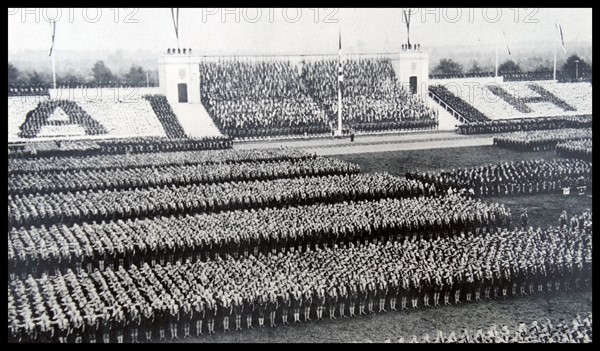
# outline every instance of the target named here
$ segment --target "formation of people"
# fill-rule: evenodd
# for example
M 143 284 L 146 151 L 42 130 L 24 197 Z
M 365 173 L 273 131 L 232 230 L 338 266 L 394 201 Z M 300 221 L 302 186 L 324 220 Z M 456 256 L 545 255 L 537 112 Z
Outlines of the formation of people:
M 93 140 L 82 140 L 72 139 L 53 141 L 37 141 L 28 143 L 24 146 L 21 144 L 9 144 L 8 149 L 8 159 L 30 158 L 47 157 L 45 158 L 58 157 L 108 155 L 137 153 L 168 152 L 191 150 L 201 150 L 228 149 L 232 147 L 232 139 L 228 137 L 218 136 L 198 138 L 184 138 L 174 139 L 162 137 L 131 137 L 115 139 Z
M 53 274 L 70 268 L 76 271 L 112 268 L 145 262 L 153 264 L 189 259 L 194 261 L 229 257 L 237 257 L 282 252 L 305 251 L 338 243 L 382 242 L 401 239 L 450 237 L 466 231 L 477 233 L 511 227 L 512 216 L 510 209 L 498 204 L 469 199 L 459 195 L 428 197 L 320 204 L 307 206 L 230 211 L 218 213 L 120 220 L 112 222 L 44 225 L 30 228 L 25 227 L 13 228 L 8 231 L 8 261 L 13 276 L 38 275 L 44 273 Z
M 148 153 L 129 153 L 94 155 L 86 157 L 71 157 L 65 156 L 59 157 L 27 159 L 8 157 L 8 175 L 23 174 L 85 170 L 113 170 L 143 167 L 160 167 L 176 165 L 192 165 L 222 163 L 263 162 L 298 161 L 317 158 L 316 154 L 311 154 L 299 149 L 288 147 L 264 149 L 239 150 L 228 148 L 217 148 L 201 152 L 191 151 L 179 151 Z
M 47 86 L 37 85 L 27 85 L 29 86 L 21 85 L 13 85 L 9 84 L 8 89 L 8 97 L 15 96 L 48 96 L 49 94 Z
M 221 61 L 219 62 L 204 62 L 200 63 L 201 99 L 209 113 L 223 133 L 235 138 L 275 135 L 318 133 L 327 133 L 328 116 L 307 93 L 300 80 L 297 68 L 287 61 L 263 61 L 257 62 L 235 61 Z
M 592 161 L 592 139 L 585 139 L 581 140 L 570 140 L 562 142 L 557 143 L 556 148 L 557 154 L 564 157 L 575 158 Z
M 527 131 L 508 133 L 497 136 L 493 139 L 494 145 L 501 147 L 515 149 L 521 151 L 533 151 L 550 150 L 554 149 L 559 142 L 574 140 L 592 139 L 592 128 L 563 128 L 565 129 L 545 130 Z
M 11 280 L 8 287 L 8 335 L 11 340 L 22 341 L 80 342 L 133 342 L 172 339 L 215 332 L 302 322 L 306 321 L 400 310 L 463 304 L 481 300 L 515 298 L 522 296 L 591 288 L 592 235 L 590 230 L 572 230 L 550 227 L 546 230 L 530 228 L 471 233 L 444 238 L 361 243 L 340 243 L 301 252 L 291 251 L 236 259 L 232 257 L 205 261 L 178 261 L 152 267 L 146 263 L 125 268 L 98 270 L 76 274 L 69 269 L 65 275 L 19 278 Z
M 587 313 L 575 315 L 571 321 L 560 318 L 555 325 L 548 318 L 544 321 L 533 320 L 530 324 L 521 321 L 518 325 L 511 329 L 505 324 L 501 326 L 493 324 L 486 329 L 484 328 L 471 329 L 467 328 L 462 329 L 461 332 L 436 330 L 435 336 L 431 336 L 427 333 L 423 334 L 421 338 L 414 334 L 406 337 L 402 336 L 395 340 L 388 339 L 383 342 L 388 343 L 394 342 L 401 343 L 564 343 L 592 343 L 592 311 Z
M 500 133 L 526 131 L 541 130 L 549 130 L 569 128 L 591 128 L 592 124 L 592 115 L 586 114 L 573 116 L 573 115 L 549 118 L 545 117 L 514 119 L 506 119 L 485 121 L 466 123 L 457 126 L 457 133 L 462 134 L 479 134 Z
M 114 220 L 136 216 L 146 216 L 167 215 L 192 212 L 216 212 L 228 210 L 268 207 L 299 206 L 318 202 L 336 202 L 352 200 L 356 201 L 389 197 L 413 197 L 423 195 L 431 188 L 422 182 L 393 176 L 387 173 L 375 173 L 289 178 L 260 181 L 244 181 L 208 184 L 191 184 L 179 186 L 174 185 L 152 188 L 139 188 L 120 190 L 107 189 L 95 191 L 79 191 L 75 192 L 21 195 L 8 194 L 8 226 L 26 226 L 64 222 L 68 223 L 97 220 Z
M 543 160 L 514 161 L 496 164 L 489 164 L 471 168 L 461 168 L 450 171 L 443 171 L 436 173 L 407 173 L 406 178 L 434 184 L 439 191 L 444 191 L 451 187 L 455 189 L 464 189 L 476 196 L 495 196 L 561 192 L 564 187 L 573 188 L 580 186 L 588 186 L 592 184 L 592 163 L 575 159 L 557 159 L 549 161 Z
M 338 63 L 334 60 L 319 60 L 300 63 L 300 68 L 285 61 L 231 61 L 205 62 L 201 63 L 202 100 L 215 122 L 227 135 L 237 138 L 280 135 L 328 133 L 331 129 L 330 123 L 337 123 L 337 91 Z M 427 106 L 425 102 L 408 92 L 408 87 L 403 87 L 397 80 L 389 59 L 368 59 L 347 60 L 343 62 L 344 81 L 343 96 L 343 120 L 346 125 L 359 131 L 365 130 L 369 131 L 393 129 L 434 129 L 437 125 L 437 113 Z
M 145 99 L 150 102 L 153 110 L 161 123 L 168 138 L 185 138 L 186 134 L 183 128 L 179 122 L 169 103 L 164 95 L 156 94 L 154 95 L 144 95 Z
M 526 103 L 524 99 L 517 98 L 498 84 L 490 84 L 485 87 L 494 94 L 499 97 L 506 102 L 516 110 L 522 113 L 532 113 L 533 111 Z
M 240 181 L 264 180 L 310 176 L 321 176 L 339 174 L 350 174 L 359 173 L 361 169 L 358 165 L 332 158 L 318 157 L 309 159 L 294 161 L 260 162 L 228 163 L 203 163 L 192 165 L 168 165 L 157 167 L 140 167 L 125 169 L 118 168 L 98 170 L 86 170 L 16 174 L 10 175 L 8 181 L 8 194 L 26 194 L 60 192 L 69 192 L 87 190 L 118 189 L 160 187 L 167 185 L 207 184 Z
M 342 93 L 343 118 L 344 124 L 356 130 L 394 129 L 434 128 L 437 124 L 437 113 L 416 95 L 411 94 L 407 86 L 403 86 L 397 79 L 390 59 L 382 58 L 361 58 L 352 60 L 346 60 L 342 62 L 344 77 Z M 335 122 L 338 108 L 337 103 L 337 93 L 338 85 L 337 80 L 338 60 L 333 60 L 306 61 L 302 67 L 302 80 L 310 93 L 326 110 L 332 122 Z
M 490 71 L 491 72 L 478 72 L 456 73 L 441 73 L 431 74 L 429 75 L 430 79 L 446 79 L 467 78 L 472 78 L 477 77 L 475 78 L 484 77 L 492 77 L 494 76 L 494 72 Z
M 29 111 L 25 117 L 23 124 L 20 126 L 19 137 L 24 138 L 35 138 L 44 125 L 52 125 L 76 124 L 84 128 L 86 135 L 99 135 L 107 133 L 106 129 L 94 119 L 74 101 L 68 100 L 48 100 L 40 101 L 35 109 Z M 61 120 L 53 121 L 47 121 L 58 108 L 62 109 L 68 116 L 68 121 Z
M 435 85 L 429 85 L 429 91 L 435 96 L 456 111 L 464 120 L 463 122 L 471 123 L 476 122 L 484 122 L 489 121 L 489 118 L 470 104 L 465 101 L 461 98 L 457 96 L 444 86 L 439 84 Z
M 528 88 L 538 94 L 543 100 L 548 102 L 560 108 L 564 111 L 577 111 L 577 108 L 576 108 L 564 100 L 560 98 L 550 91 L 545 88 L 542 85 L 532 82 L 527 84 Z

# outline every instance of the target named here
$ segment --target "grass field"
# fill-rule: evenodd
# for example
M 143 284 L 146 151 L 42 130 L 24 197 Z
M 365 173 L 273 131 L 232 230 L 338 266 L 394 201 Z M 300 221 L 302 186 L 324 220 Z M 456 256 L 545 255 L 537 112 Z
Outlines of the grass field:
M 396 151 L 376 153 L 341 155 L 333 156 L 336 158 L 359 164 L 363 172 L 381 172 L 385 171 L 397 175 L 404 176 L 406 172 L 424 171 L 436 171 L 441 169 L 450 170 L 454 168 L 477 166 L 492 163 L 539 159 L 544 159 L 548 160 L 557 158 L 555 151 L 530 152 L 521 152 L 490 146 L 480 146 L 476 147 L 468 147 L 436 149 Z
M 420 337 L 427 332 L 433 337 L 437 327 L 445 332 L 454 331 L 458 333 L 465 327 L 472 329 L 485 328 L 495 323 L 500 326 L 506 324 L 512 329 L 521 321 L 529 323 L 534 319 L 541 320 L 549 318 L 554 322 L 560 318 L 571 319 L 577 313 L 585 313 L 592 310 L 592 292 L 561 292 L 538 296 L 528 296 L 505 300 L 479 302 L 465 305 L 378 314 L 349 319 L 327 320 L 273 328 L 255 329 L 182 340 L 178 342 L 269 342 L 273 343 L 292 342 L 383 342 L 387 339 L 395 340 L 400 336 L 408 337 L 413 334 Z M 423 171 L 475 166 L 490 163 L 536 159 L 556 159 L 555 151 L 539 152 L 517 152 L 490 146 L 454 148 L 358 154 L 335 156 L 341 159 L 359 164 L 364 172 L 387 172 L 402 176 L 408 171 Z M 484 200 L 503 203 L 512 209 L 514 224 L 519 224 L 521 210 L 527 207 L 532 227 L 556 225 L 561 211 L 565 208 L 570 214 L 579 213 L 592 206 L 591 196 L 572 195 L 565 198 L 559 194 L 546 194 L 542 195 L 495 197 Z

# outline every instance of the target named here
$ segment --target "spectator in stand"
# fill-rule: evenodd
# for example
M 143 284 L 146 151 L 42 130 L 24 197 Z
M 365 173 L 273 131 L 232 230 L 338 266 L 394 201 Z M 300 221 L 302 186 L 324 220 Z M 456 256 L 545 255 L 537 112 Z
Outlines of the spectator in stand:
M 223 61 L 221 62 L 203 62 L 200 66 L 202 101 L 218 127 L 223 133 L 235 138 L 284 135 L 327 133 L 327 115 L 307 93 L 300 80 L 297 69 L 289 62 L 267 61 L 257 62 Z
M 397 79 L 390 59 L 376 58 L 348 60 L 343 62 L 344 81 L 342 90 L 343 120 L 345 125 L 358 131 L 371 131 L 397 129 L 433 129 L 437 124 L 437 113 L 430 108 L 416 95 L 411 94 Z M 335 122 L 337 114 L 337 74 L 338 62 L 334 60 L 320 60 L 322 61 L 306 62 L 303 66 L 301 75 L 304 84 L 308 89 L 310 93 L 325 109 L 330 117 L 331 121 Z
M 475 122 L 482 122 L 489 121 L 489 118 L 465 101 L 455 95 L 444 86 L 442 85 L 429 85 L 429 91 L 438 99 L 442 101 L 451 107 L 462 116 L 466 122 L 470 123 Z

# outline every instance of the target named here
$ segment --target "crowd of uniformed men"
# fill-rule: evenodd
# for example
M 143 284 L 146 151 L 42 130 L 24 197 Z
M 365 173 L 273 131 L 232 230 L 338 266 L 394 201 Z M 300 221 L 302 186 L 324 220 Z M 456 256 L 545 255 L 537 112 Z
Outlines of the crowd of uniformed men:
M 331 158 L 317 157 L 312 159 L 272 162 L 220 163 L 216 164 L 170 165 L 158 167 L 141 167 L 121 169 L 81 170 L 65 170 L 58 172 L 41 172 L 9 175 L 8 182 L 8 194 L 25 194 L 80 191 L 84 190 L 93 191 L 108 189 L 118 189 L 159 187 L 167 185 L 208 184 L 238 181 L 271 180 L 272 179 L 359 173 L 361 168 L 355 164 Z
M 391 58 L 359 58 L 343 61 L 343 67 L 344 79 L 342 92 L 343 124 L 355 130 L 413 129 L 417 128 L 432 129 L 437 125 L 437 112 L 431 108 L 416 94 L 412 94 L 408 85 L 404 85 L 397 80 L 393 67 Z M 338 83 L 336 77 L 336 72 L 339 63 L 335 60 L 317 60 L 306 62 L 302 67 L 301 77 L 312 97 L 323 105 L 331 119 L 334 123 L 338 108 L 337 99 Z
M 548 318 L 541 323 L 534 319 L 528 326 L 525 322 L 521 322 L 512 330 L 506 325 L 502 325 L 499 330 L 496 324 L 492 325 L 484 331 L 483 327 L 476 330 L 471 330 L 464 328 L 460 333 L 453 331 L 445 333 L 438 329 L 432 338 L 427 332 L 420 338 L 413 334 L 409 337 L 399 337 L 395 342 L 402 343 L 565 343 L 592 343 L 592 312 L 587 312 L 583 318 L 581 314 L 577 314 L 571 322 L 570 322 L 561 317 L 555 326 Z M 389 343 L 393 342 L 390 338 L 383 343 Z
M 77 272 L 123 266 L 148 262 L 152 265 L 189 259 L 194 262 L 230 256 L 237 258 L 279 252 L 305 251 L 337 243 L 397 240 L 405 238 L 432 238 L 453 236 L 465 231 L 491 230 L 511 227 L 511 211 L 502 205 L 472 200 L 458 194 L 441 197 L 426 197 L 407 199 L 386 199 L 374 201 L 346 202 L 295 207 L 229 211 L 219 213 L 139 219 L 134 218 L 123 221 L 66 225 L 62 224 L 29 228 L 23 227 L 10 229 L 8 233 L 8 260 L 12 276 L 40 275 L 44 273 L 53 274 L 70 268 Z
M 178 214 L 192 212 L 211 212 L 262 207 L 276 207 L 311 204 L 317 202 L 337 202 L 347 200 L 363 200 L 390 197 L 411 197 L 435 193 L 435 188 L 422 182 L 393 176 L 387 173 L 374 173 L 292 178 L 257 181 L 244 181 L 208 184 L 191 184 L 177 187 L 173 185 L 154 188 L 138 188 L 122 190 L 113 190 L 83 191 L 59 193 L 18 195 L 8 194 L 8 226 L 25 226 L 45 224 L 99 220 L 111 220 L 133 217 Z
M 126 169 L 142 167 L 160 167 L 174 165 L 188 165 L 222 163 L 265 162 L 290 161 L 296 161 L 317 158 L 317 156 L 294 148 L 279 148 L 275 149 L 241 150 L 228 149 L 208 150 L 202 152 L 190 151 L 177 151 L 165 153 L 147 153 L 99 155 L 84 157 L 59 157 L 30 159 L 8 158 L 8 174 L 37 173 L 83 170 L 109 170 Z
M 522 213 L 520 227 L 510 232 L 512 214 L 503 205 L 486 203 L 465 196 L 466 188 L 441 188 L 433 182 L 395 177 L 385 173 L 339 175 L 153 188 L 140 183 L 140 188 L 22 195 L 9 195 L 8 261 L 9 265 L 9 341 L 112 342 L 162 340 L 227 330 L 269 325 L 348 316 L 425 306 L 432 307 L 481 300 L 589 287 L 591 283 L 591 211 L 569 220 L 565 212 L 559 219 L 560 228 L 529 229 L 527 212 Z M 160 155 L 102 155 L 91 158 L 12 160 L 9 175 L 28 174 L 37 179 L 48 171 L 60 174 L 61 167 L 77 169 L 71 178 L 92 172 L 112 172 L 113 166 L 131 170 L 176 165 L 214 165 L 216 170 L 231 162 L 233 169 L 245 163 L 264 166 L 304 164 L 319 164 L 319 157 L 287 150 L 247 152 L 224 150 L 193 156 L 185 152 L 173 153 L 173 159 Z M 523 172 L 538 168 L 528 165 Z
M 592 163 L 575 159 L 556 159 L 551 161 L 541 160 L 532 160 L 516 162 L 508 162 L 496 164 L 489 164 L 471 168 L 461 168 L 450 171 L 443 171 L 436 173 L 406 173 L 407 178 L 434 184 L 439 191 L 444 191 L 450 187 L 457 189 L 466 189 L 475 196 L 497 196 L 560 192 L 566 187 L 571 188 L 582 186 L 590 186 L 592 182 Z
M 429 85 L 429 91 L 435 95 L 439 99 L 451 107 L 463 117 L 462 122 L 470 123 L 477 122 L 484 122 L 489 121 L 489 118 L 470 104 L 457 96 L 442 84 L 435 85 Z
M 536 117 L 530 118 L 508 119 L 481 121 L 461 124 L 457 126 L 457 133 L 462 134 L 476 134 L 499 133 L 527 131 L 540 130 L 551 130 L 567 128 L 592 128 L 592 114 L 585 114 L 583 115 L 573 115 L 558 117 Z
M 204 62 L 199 65 L 202 85 L 202 100 L 208 111 L 224 133 L 235 138 L 267 137 L 284 135 L 321 134 L 328 133 L 332 128 L 329 122 L 337 124 L 338 60 L 303 60 L 298 67 L 288 61 L 234 61 Z M 355 130 L 422 129 L 433 129 L 437 124 L 437 113 L 423 101 L 398 82 L 390 59 L 382 58 L 347 59 L 342 63 L 344 79 L 342 93 L 345 125 Z
M 166 97 L 160 94 L 155 94 L 151 95 L 145 95 L 143 96 L 150 104 L 157 117 L 164 129 L 165 133 L 168 138 L 180 139 L 186 137 L 185 131 L 179 122 Z
M 592 157 L 592 139 L 585 139 L 583 140 L 572 140 L 560 142 L 556 145 L 557 154 L 564 157 L 577 158 L 590 161 L 591 163 Z
M 35 138 L 38 134 L 43 126 L 47 124 L 47 121 L 51 114 L 59 107 L 68 114 L 69 118 L 68 122 L 59 121 L 50 123 L 73 123 L 85 128 L 86 135 L 96 135 L 108 133 L 106 129 L 94 119 L 74 101 L 57 99 L 55 100 L 48 100 L 40 101 L 36 108 L 27 113 L 25 120 L 20 127 L 19 138 Z
M 85 156 L 126 154 L 135 153 L 172 152 L 177 151 L 196 150 L 228 149 L 232 147 L 232 139 L 228 137 L 215 137 L 193 138 L 171 139 L 163 137 L 130 137 L 117 139 L 95 140 L 80 140 L 72 139 L 52 141 L 36 141 L 25 144 L 8 144 L 8 155 L 10 159 L 28 158 L 32 158 L 36 160 L 40 157 L 45 157 L 49 158 L 56 157 Z
M 67 273 L 49 277 L 44 273 L 41 278 L 12 279 L 9 283 L 8 318 L 9 341 L 92 342 L 133 342 L 170 339 L 220 331 L 294 323 L 317 319 L 347 317 L 381 312 L 475 302 L 482 299 L 503 299 L 532 294 L 540 294 L 591 287 L 592 242 L 591 213 L 587 212 L 588 218 L 583 228 L 553 227 L 546 229 L 520 228 L 510 232 L 505 229 L 471 231 L 445 238 L 357 243 L 338 243 L 301 252 L 297 250 L 237 259 L 230 257 L 204 261 L 180 261 L 152 267 L 148 264 L 101 271 L 74 273 L 69 269 Z
M 521 151 L 533 151 L 550 150 L 555 149 L 557 143 L 572 140 L 592 139 L 592 128 L 563 128 L 565 129 L 527 131 L 510 133 L 504 134 L 494 137 L 493 141 L 495 146 L 514 149 Z

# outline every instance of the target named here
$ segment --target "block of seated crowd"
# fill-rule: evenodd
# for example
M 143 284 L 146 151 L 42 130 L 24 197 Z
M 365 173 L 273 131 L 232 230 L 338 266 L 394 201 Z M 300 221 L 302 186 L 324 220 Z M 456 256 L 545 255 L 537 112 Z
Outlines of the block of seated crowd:
M 462 79 L 456 79 L 451 81 L 438 81 L 459 98 L 491 119 L 521 118 L 528 117 L 560 116 L 591 113 L 592 95 L 591 83 L 557 83 L 553 81 L 541 82 L 520 81 L 504 82 L 489 82 L 485 80 Z
M 9 141 L 56 138 L 99 138 L 148 137 L 175 137 L 180 138 L 186 136 L 176 117 L 164 104 L 160 111 L 154 110 L 150 102 L 140 94 L 132 93 L 122 99 L 117 99 L 110 95 L 89 97 L 84 94 L 71 95 L 69 99 L 49 99 L 45 97 L 29 96 L 9 97 L 8 130 Z M 95 126 L 82 126 L 89 121 Z M 168 112 L 165 119 L 163 110 Z M 31 120 L 26 120 L 29 113 Z M 156 115 L 161 112 L 161 116 Z
M 48 100 L 48 97 L 38 96 L 17 96 L 13 97 L 8 97 L 8 141 L 19 139 L 20 126 L 25 122 L 26 114 L 37 107 L 38 103 Z
M 121 102 L 115 102 L 114 98 L 103 98 L 91 100 L 76 100 L 76 102 L 96 120 L 103 125 L 110 137 L 151 136 L 166 136 L 164 129 L 158 118 L 147 100 L 140 96 Z

